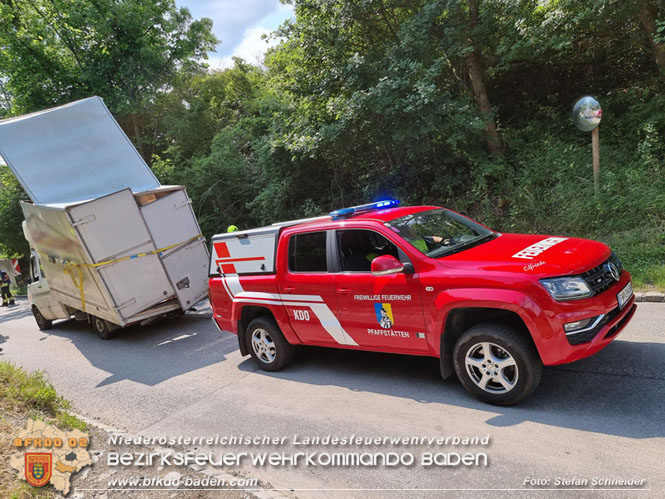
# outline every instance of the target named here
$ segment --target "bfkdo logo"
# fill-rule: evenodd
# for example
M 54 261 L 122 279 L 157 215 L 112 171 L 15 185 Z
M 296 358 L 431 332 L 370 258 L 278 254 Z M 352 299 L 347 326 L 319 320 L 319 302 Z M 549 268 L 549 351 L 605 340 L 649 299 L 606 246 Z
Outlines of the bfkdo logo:
M 70 477 L 84 467 L 92 464 L 92 460 L 87 448 L 90 442 L 89 435 L 77 429 L 66 431 L 38 420 L 29 420 L 25 430 L 21 430 L 13 441 L 14 451 L 10 457 L 10 466 L 16 470 L 16 479 L 25 480 L 34 487 L 42 487 L 49 484 L 55 489 L 67 495 L 70 489 Z
M 25 453 L 25 477 L 28 483 L 37 487 L 41 487 L 47 484 L 51 480 L 52 466 L 52 453 Z
M 377 321 L 382 328 L 386 329 L 390 329 L 393 327 L 394 321 L 391 303 L 374 303 L 374 305 Z

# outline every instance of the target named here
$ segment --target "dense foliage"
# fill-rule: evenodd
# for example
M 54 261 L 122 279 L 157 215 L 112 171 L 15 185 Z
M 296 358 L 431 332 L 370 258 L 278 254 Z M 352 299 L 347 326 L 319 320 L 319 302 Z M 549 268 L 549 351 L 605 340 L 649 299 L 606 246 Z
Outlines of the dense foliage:
M 209 20 L 194 20 L 170 0 L 6 0 L 0 3 L 0 113 L 15 115 L 94 94 L 102 95 L 162 182 L 186 184 L 206 236 L 232 224 L 245 227 L 310 215 L 391 195 L 406 202 L 442 204 L 471 215 L 502 231 L 532 231 L 600 238 L 614 245 L 635 273 L 638 284 L 665 286 L 665 6 L 657 0 L 618 1 L 614 0 L 291 0 L 297 14 L 273 35 L 280 40 L 260 68 L 238 60 L 231 70 L 207 71 L 201 61 L 215 43 Z M 593 95 L 602 103 L 600 196 L 593 196 L 590 136 L 574 129 L 569 116 L 573 102 L 585 93 Z M 3 176 L 0 225 L 5 253 L 25 253 L 17 222 L 16 200 L 22 192 Z

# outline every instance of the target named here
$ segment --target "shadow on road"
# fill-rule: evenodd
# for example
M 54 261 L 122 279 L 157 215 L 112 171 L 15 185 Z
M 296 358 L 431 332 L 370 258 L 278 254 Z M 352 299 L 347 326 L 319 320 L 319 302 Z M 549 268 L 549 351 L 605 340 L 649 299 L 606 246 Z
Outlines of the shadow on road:
M 0 315 L 0 323 L 8 322 L 14 320 L 23 318 L 28 316 L 32 316 L 32 313 L 30 307 L 23 303 L 19 302 L 17 305 L 3 309 L 2 313 Z
M 257 370 L 258 374 L 309 384 L 341 386 L 353 391 L 377 393 L 415 400 L 424 404 L 442 404 L 442 419 L 445 419 L 445 405 L 454 405 L 493 413 L 486 423 L 497 427 L 512 426 L 528 421 L 549 425 L 634 438 L 665 437 L 663 418 L 665 411 L 665 376 L 661 368 L 665 363 L 665 345 L 658 343 L 641 343 L 615 341 L 595 356 L 570 365 L 546 368 L 540 386 L 530 398 L 516 407 L 494 407 L 475 400 L 462 387 L 455 377 L 442 382 L 439 373 L 438 360 L 433 358 L 395 355 L 320 348 L 303 348 L 295 364 L 277 374 Z M 239 365 L 240 369 L 253 371 L 256 364 L 249 358 Z
M 472 398 L 454 378 L 446 381 L 439 379 L 438 359 L 314 347 L 302 348 L 296 362 L 285 370 L 277 373 L 258 371 L 249 357 L 238 365 L 240 370 L 308 385 L 337 386 L 358 392 L 376 393 L 440 406 L 443 422 L 447 404 L 486 412 L 488 425 L 499 427 L 512 426 L 529 421 L 542 424 L 634 438 L 665 437 L 663 418 L 665 411 L 665 344 L 617 340 L 593 357 L 568 365 L 546 368 L 540 386 L 534 394 L 519 406 L 506 408 L 489 406 Z M 67 321 L 56 323 L 41 339 L 47 342 L 50 335 L 68 339 L 93 366 L 110 374 L 97 387 L 128 380 L 152 386 L 174 377 L 225 361 L 229 354 L 237 351 L 237 336 L 227 332 L 219 333 L 211 323 L 209 314 L 187 314 L 144 327 L 134 326 L 122 330 L 110 341 L 101 341 L 86 322 Z M 355 398 L 346 406 L 340 406 L 339 411 L 362 412 Z M 28 308 L 4 312 L 2 320 L 11 314 L 31 315 Z
M 237 349 L 237 341 L 235 336 L 229 333 L 221 334 L 211 326 L 209 315 L 186 314 L 170 319 L 165 319 L 144 327 L 137 325 L 116 331 L 117 335 L 108 341 L 101 340 L 87 323 L 71 320 L 55 323 L 52 329 L 44 332 L 51 336 L 56 336 L 69 339 L 93 366 L 111 374 L 96 386 L 104 386 L 124 380 L 129 380 L 152 386 L 172 378 L 225 360 L 228 353 Z

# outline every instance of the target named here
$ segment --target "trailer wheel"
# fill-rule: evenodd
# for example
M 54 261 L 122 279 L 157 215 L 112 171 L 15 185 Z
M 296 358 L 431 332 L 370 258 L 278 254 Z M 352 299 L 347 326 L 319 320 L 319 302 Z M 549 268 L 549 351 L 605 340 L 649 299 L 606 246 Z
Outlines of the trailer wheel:
M 32 306 L 32 312 L 34 317 L 40 330 L 46 330 L 51 329 L 52 325 L 52 321 L 45 318 L 44 317 L 36 306 Z
M 505 406 L 515 404 L 527 398 L 535 389 L 540 382 L 543 366 L 534 346 L 509 326 L 493 323 L 483 323 L 472 327 L 460 337 L 454 349 L 453 358 L 455 370 L 460 381 L 467 390 L 481 400 L 491 404 Z
M 274 319 L 270 317 L 262 316 L 251 321 L 247 329 L 246 337 L 248 349 L 259 368 L 266 371 L 277 371 L 289 364 L 293 359 L 295 352 L 295 347 L 287 342 Z
M 99 317 L 91 316 L 91 322 L 93 327 L 95 331 L 102 340 L 107 340 L 112 337 L 111 330 L 107 321 Z

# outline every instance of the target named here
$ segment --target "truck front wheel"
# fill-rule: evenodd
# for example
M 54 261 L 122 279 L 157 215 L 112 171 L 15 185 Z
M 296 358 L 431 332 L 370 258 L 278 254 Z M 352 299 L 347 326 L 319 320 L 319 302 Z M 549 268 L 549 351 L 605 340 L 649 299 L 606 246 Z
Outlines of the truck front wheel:
M 34 317 L 40 330 L 46 330 L 51 329 L 52 325 L 52 321 L 45 318 L 36 306 L 32 306 L 32 312 Z
M 94 316 L 90 316 L 91 323 L 95 331 L 102 340 L 106 340 L 110 339 L 112 335 L 111 330 L 107 321 L 101 318 Z
M 289 364 L 293 359 L 295 352 L 295 347 L 289 343 L 284 337 L 274 319 L 270 317 L 258 317 L 250 322 L 246 335 L 248 348 L 254 360 L 260 369 L 267 371 L 277 371 Z
M 501 324 L 483 323 L 472 327 L 461 335 L 456 344 L 453 355 L 454 366 L 458 377 L 465 388 L 479 399 L 490 404 L 506 406 L 520 402 L 529 396 L 539 384 L 543 367 L 537 352 L 530 342 L 510 327 Z

